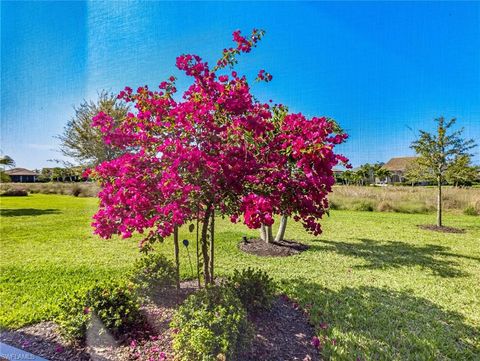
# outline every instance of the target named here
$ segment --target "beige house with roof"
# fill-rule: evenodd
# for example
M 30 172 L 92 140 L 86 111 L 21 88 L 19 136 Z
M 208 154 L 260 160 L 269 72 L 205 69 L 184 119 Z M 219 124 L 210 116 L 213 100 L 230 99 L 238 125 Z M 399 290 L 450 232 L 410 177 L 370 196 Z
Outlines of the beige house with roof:
M 391 183 L 403 182 L 406 180 L 405 175 L 407 169 L 410 164 L 419 157 L 397 157 L 395 158 L 391 158 L 388 162 L 383 165 L 383 168 L 389 170 L 392 175 L 388 178 L 388 182 Z

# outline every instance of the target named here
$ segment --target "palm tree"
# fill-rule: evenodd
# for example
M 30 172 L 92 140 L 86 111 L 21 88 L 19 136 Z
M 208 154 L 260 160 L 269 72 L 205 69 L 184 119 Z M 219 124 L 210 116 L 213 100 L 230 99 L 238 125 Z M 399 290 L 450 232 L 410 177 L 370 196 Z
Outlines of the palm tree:
M 362 170 L 358 170 L 352 173 L 352 181 L 357 185 L 363 185 L 364 180 L 363 176 L 363 172 Z
M 5 156 L 0 156 L 0 182 L 2 183 L 6 183 L 11 181 L 11 178 L 5 173 L 5 169 L 4 169 L 6 166 L 11 167 L 9 166 L 14 166 L 15 164 L 14 160 L 9 156 L 7 155 L 3 155 Z
M 376 177 L 381 181 L 379 182 L 386 180 L 391 176 L 391 172 L 389 170 L 382 167 L 380 167 L 374 170 L 374 172 L 375 177 Z
M 360 167 L 356 172 L 357 175 L 361 183 L 361 185 L 365 185 L 368 184 L 372 170 L 372 166 L 368 163 L 365 164 L 360 166 Z
M 346 170 L 342 175 L 342 176 L 345 181 L 346 185 L 350 185 L 354 180 L 354 172 L 353 172 L 350 170 Z
M 15 166 L 15 162 L 10 156 L 6 155 L 2 156 L 0 156 L 0 165 L 7 166 Z

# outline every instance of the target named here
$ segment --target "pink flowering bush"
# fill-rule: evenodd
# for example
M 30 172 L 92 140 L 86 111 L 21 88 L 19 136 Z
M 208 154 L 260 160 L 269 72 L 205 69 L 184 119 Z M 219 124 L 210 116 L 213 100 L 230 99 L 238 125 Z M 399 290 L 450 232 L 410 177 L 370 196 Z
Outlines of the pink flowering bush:
M 215 212 L 230 216 L 233 222 L 241 217 L 249 228 L 258 228 L 262 225 L 272 225 L 276 214 L 292 216 L 314 234 L 321 233 L 319 220 L 328 208 L 327 196 L 334 182 L 332 168 L 339 162 L 347 162 L 345 158 L 334 153 L 334 147 L 344 141 L 346 136 L 339 132 L 334 122 L 324 117 L 308 119 L 301 114 L 289 114 L 285 107 L 259 102 L 252 94 L 247 78 L 231 70 L 240 54 L 250 52 L 264 35 L 264 31 L 255 30 L 246 38 L 238 30 L 233 33 L 234 47 L 224 49 L 222 56 L 213 68 L 197 55 L 183 54 L 176 59 L 176 66 L 193 80 L 181 97 L 173 97 L 177 91 L 174 76 L 161 83 L 158 90 L 152 90 L 147 86 L 139 87 L 136 92 L 128 86 L 117 96 L 133 109 L 122 122 L 115 122 L 108 114 L 100 113 L 93 118 L 93 124 L 102 131 L 106 143 L 127 151 L 122 157 L 100 164 L 90 174 L 101 183 L 100 206 L 93 223 L 96 233 L 105 238 L 117 234 L 128 239 L 135 232 L 145 234 L 142 246 L 169 236 L 179 227 L 190 221 L 199 220 L 202 228 L 200 233 L 204 268 L 203 273 L 206 283 L 213 282 L 213 244 L 208 252 L 207 232 L 213 233 Z M 272 81 L 272 75 L 260 69 L 257 81 Z

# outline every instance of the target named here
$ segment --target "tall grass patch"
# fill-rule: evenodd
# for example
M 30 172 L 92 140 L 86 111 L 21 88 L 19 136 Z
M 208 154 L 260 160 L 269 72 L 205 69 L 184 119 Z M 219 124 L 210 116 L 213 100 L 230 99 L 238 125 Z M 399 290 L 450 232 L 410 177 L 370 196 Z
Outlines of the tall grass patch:
M 371 211 L 404 213 L 413 214 L 424 214 L 436 211 L 437 191 L 435 187 L 419 187 L 397 186 L 380 187 L 366 186 L 335 186 L 333 192 L 329 197 L 330 209 L 339 210 Z M 480 214 L 480 189 L 476 188 L 459 188 L 446 186 L 443 191 L 443 209 L 458 214 L 471 211 L 464 211 L 468 208 L 473 208 Z

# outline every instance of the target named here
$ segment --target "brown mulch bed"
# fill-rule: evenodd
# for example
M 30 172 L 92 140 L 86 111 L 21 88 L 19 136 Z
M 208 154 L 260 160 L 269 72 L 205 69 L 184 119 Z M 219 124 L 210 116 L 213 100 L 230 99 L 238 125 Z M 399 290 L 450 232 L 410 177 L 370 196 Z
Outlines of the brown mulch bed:
M 247 253 L 262 256 L 284 257 L 298 254 L 308 249 L 310 247 L 304 244 L 293 241 L 286 240 L 278 242 L 268 243 L 260 239 L 249 239 L 246 244 L 244 241 L 239 244 L 239 249 Z
M 418 226 L 420 229 L 433 231 L 445 233 L 465 233 L 465 230 L 463 229 L 456 228 L 452 227 L 448 227 L 444 226 L 440 227 L 436 225 L 418 225 Z
M 320 360 L 320 355 L 317 349 L 313 347 L 311 343 L 312 339 L 315 335 L 314 331 L 314 327 L 309 324 L 307 315 L 293 302 L 279 296 L 274 303 L 271 310 L 257 315 L 250 318 L 255 328 L 255 334 L 250 351 L 242 356 L 238 361 L 256 361 L 260 360 L 271 361 L 313 361 Z
M 57 326 L 52 322 L 42 322 L 31 326 L 24 327 L 14 331 L 2 331 L 0 334 L 0 341 L 7 344 L 52 361 L 58 361 L 69 360 L 76 361 L 91 360 L 85 348 L 75 348 L 68 345 L 57 333 Z
M 102 361 L 124 361 L 129 360 L 148 361 L 151 357 L 155 360 L 159 359 L 162 353 L 166 356 L 165 360 L 173 360 L 172 340 L 174 331 L 170 329 L 169 325 L 178 306 L 186 297 L 197 289 L 196 281 L 182 282 L 182 288 L 179 293 L 174 291 L 149 296 L 154 301 L 141 307 L 149 326 L 143 330 L 133 331 L 122 343 L 115 341 L 110 337 L 106 336 L 92 340 L 84 348 L 70 344 L 59 335 L 57 325 L 52 322 L 43 322 L 13 331 L 0 331 L 0 341 L 53 361 L 85 361 L 89 360 Z M 270 311 L 255 315 L 250 318 L 255 330 L 251 349 L 245 352 L 238 361 L 246 361 L 263 360 L 267 361 L 308 360 L 320 360 L 319 352 L 310 343 L 314 334 L 314 328 L 309 324 L 307 315 L 294 303 L 286 298 L 279 297 L 274 303 Z
M 180 291 L 173 290 L 155 294 L 149 295 L 152 302 L 143 306 L 142 311 L 148 324 L 145 330 L 137 330 L 126 336 L 123 343 L 114 340 L 108 336 L 98 337 L 92 340 L 87 340 L 87 346 L 83 347 L 71 344 L 58 334 L 58 326 L 52 322 L 43 322 L 13 331 L 6 331 L 0 332 L 0 341 L 53 361 L 85 361 L 89 360 L 102 361 L 146 360 L 155 355 L 157 360 L 160 352 L 165 352 L 168 361 L 172 359 L 173 350 L 171 346 L 172 332 L 169 327 L 170 322 L 177 307 L 186 297 L 197 289 L 196 281 L 187 281 L 182 283 Z M 132 343 L 133 338 L 138 341 Z

